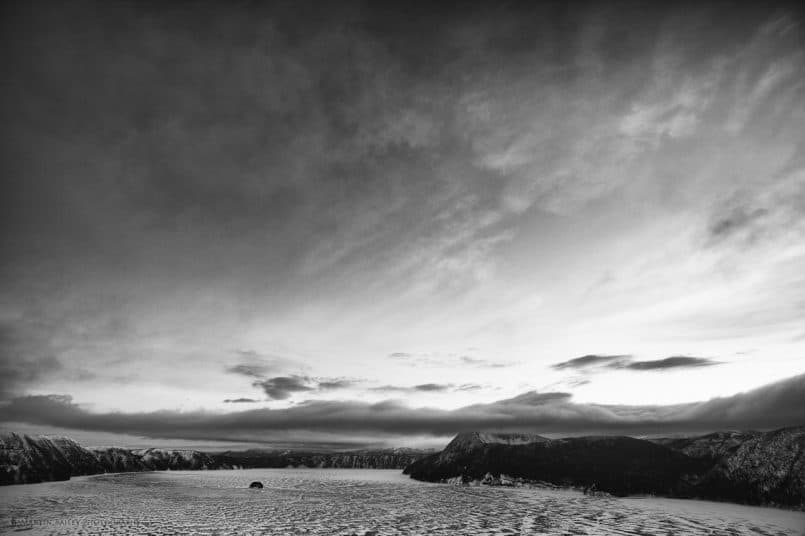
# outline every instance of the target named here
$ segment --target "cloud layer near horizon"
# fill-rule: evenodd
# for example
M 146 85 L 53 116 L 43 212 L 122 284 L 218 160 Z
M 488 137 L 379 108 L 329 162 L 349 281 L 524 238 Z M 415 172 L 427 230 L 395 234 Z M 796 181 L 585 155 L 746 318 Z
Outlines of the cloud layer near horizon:
M 311 401 L 283 409 L 256 409 L 224 414 L 202 412 L 94 413 L 74 404 L 69 396 L 29 396 L 17 398 L 0 408 L 0 420 L 73 429 L 185 440 L 238 441 L 277 443 L 354 442 L 356 437 L 372 437 L 389 442 L 407 436 L 442 437 L 469 430 L 524 431 L 554 434 L 665 434 L 733 429 L 767 429 L 805 424 L 805 374 L 743 393 L 698 403 L 669 406 L 619 406 L 573 403 L 569 393 L 554 392 L 540 393 L 533 392 L 488 404 L 477 404 L 450 411 L 427 408 L 412 408 L 394 400 L 372 404 L 353 401 Z

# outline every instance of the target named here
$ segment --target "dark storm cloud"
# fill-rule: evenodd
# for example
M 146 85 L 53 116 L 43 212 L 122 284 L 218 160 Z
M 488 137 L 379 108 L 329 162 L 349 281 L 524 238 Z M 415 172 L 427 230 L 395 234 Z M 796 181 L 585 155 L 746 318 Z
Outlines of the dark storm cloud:
M 706 358 L 682 356 L 674 356 L 663 359 L 657 360 L 616 363 L 609 365 L 613 368 L 625 369 L 641 371 L 674 369 L 683 368 L 694 368 L 718 365 L 722 363 Z
M 805 375 L 800 375 L 747 392 L 703 402 L 672 406 L 607 406 L 571 403 L 569 393 L 526 393 L 517 397 L 488 404 L 478 404 L 450 411 L 425 408 L 410 408 L 398 402 L 388 401 L 374 404 L 352 401 L 310 401 L 285 409 L 256 409 L 226 414 L 162 411 L 150 413 L 93 413 L 74 403 L 70 396 L 28 396 L 16 398 L 0 408 L 0 420 L 85 430 L 133 434 L 159 438 L 246 440 L 262 440 L 279 431 L 287 432 L 289 437 L 295 432 L 313 431 L 347 437 L 351 434 L 369 433 L 375 436 L 423 435 L 444 436 L 467 430 L 529 431 L 547 433 L 663 433 L 731 429 L 765 429 L 802 424 L 805 420 Z
M 239 398 L 235 399 L 226 399 L 222 402 L 227 403 L 254 403 L 258 402 L 258 400 L 250 398 Z
M 590 354 L 552 365 L 552 368 L 559 370 L 568 369 L 580 369 L 605 364 L 610 364 L 614 361 L 622 361 L 630 358 L 632 356 L 626 355 L 602 355 Z
M 252 386 L 261 388 L 269 398 L 276 400 L 285 400 L 295 393 L 315 390 L 315 385 L 311 385 L 311 378 L 300 376 L 281 376 L 255 381 Z

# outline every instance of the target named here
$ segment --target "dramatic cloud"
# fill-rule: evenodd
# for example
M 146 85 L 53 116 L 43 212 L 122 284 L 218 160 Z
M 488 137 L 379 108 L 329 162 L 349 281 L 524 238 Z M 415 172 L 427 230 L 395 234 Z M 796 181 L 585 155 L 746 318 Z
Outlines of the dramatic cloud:
M 17 398 L 0 408 L 0 420 L 87 430 L 133 434 L 159 438 L 259 441 L 269 442 L 278 431 L 286 438 L 311 432 L 346 438 L 353 434 L 370 434 L 376 437 L 408 435 L 445 436 L 468 430 L 502 430 L 560 434 L 567 433 L 626 433 L 633 434 L 687 432 L 722 429 L 765 429 L 802 424 L 805 420 L 805 374 L 744 393 L 705 402 L 671 406 L 608 406 L 572 403 L 568 393 L 526 393 L 517 397 L 488 404 L 477 404 L 450 411 L 427 408 L 410 408 L 397 402 L 380 403 L 313 401 L 284 409 L 256 409 L 223 415 L 203 412 L 93 413 L 72 402 L 69 396 L 29 396 Z
M 578 369 L 601 365 L 604 364 L 611 364 L 614 360 L 619 362 L 628 359 L 632 356 L 626 355 L 600 355 L 590 354 L 552 365 L 553 368 L 558 370 L 569 369 Z
M 804 372 L 805 264 L 805 19 L 793 4 L 754 2 L 684 4 L 651 2 L 476 2 L 464 4 L 359 1 L 346 3 L 222 2 L 6 2 L 0 18 L 0 112 L 0 402 L 25 412 L 24 395 L 69 392 L 86 407 L 48 401 L 59 416 L 104 427 L 118 411 L 127 427 L 148 430 L 161 416 L 188 433 L 224 423 L 225 412 L 265 433 L 288 415 L 304 420 L 330 407 L 334 421 L 365 418 L 371 430 L 384 418 L 394 430 L 507 422 L 549 423 L 549 410 L 578 416 L 577 426 L 606 421 L 607 409 L 577 406 L 566 398 L 525 411 L 482 420 L 501 406 L 484 406 L 477 416 L 457 408 L 542 387 L 621 407 L 612 422 L 624 420 L 623 405 L 674 404 L 723 396 Z M 430 411 L 371 405 L 393 395 L 409 405 L 431 404 Z M 274 413 L 222 401 L 243 397 L 267 401 Z M 718 358 L 719 367 L 699 358 L 659 359 L 684 355 Z M 324 398 L 364 401 L 338 407 Z M 371 386 L 397 386 L 386 393 Z
M 225 398 L 224 403 L 254 403 L 258 402 L 258 400 L 250 398 L 238 398 L 236 399 L 226 399 Z

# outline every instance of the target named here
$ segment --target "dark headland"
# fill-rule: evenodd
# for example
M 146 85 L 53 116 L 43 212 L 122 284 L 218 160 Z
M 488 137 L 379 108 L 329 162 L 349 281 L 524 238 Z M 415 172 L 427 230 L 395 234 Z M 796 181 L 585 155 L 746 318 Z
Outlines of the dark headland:
M 622 436 L 598 436 L 551 439 L 535 435 L 531 436 L 473 432 L 460 434 L 439 453 L 425 456 L 405 468 L 405 473 L 418 480 L 470 484 L 517 485 L 542 484 L 590 489 L 615 495 L 653 494 L 662 496 L 706 499 L 805 510 L 805 427 L 793 427 L 766 432 L 719 432 L 701 436 L 681 438 L 641 439 Z

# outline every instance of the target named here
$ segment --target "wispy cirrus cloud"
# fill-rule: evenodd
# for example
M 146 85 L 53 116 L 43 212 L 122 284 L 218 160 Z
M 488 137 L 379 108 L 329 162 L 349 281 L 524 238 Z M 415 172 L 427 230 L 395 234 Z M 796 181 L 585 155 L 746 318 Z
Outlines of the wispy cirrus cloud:
M 386 385 L 370 388 L 371 391 L 384 392 L 417 393 L 440 393 L 449 391 L 454 387 L 453 384 L 426 383 L 410 386 Z
M 418 353 L 396 352 L 387 356 L 390 358 L 407 365 L 420 367 L 424 366 L 431 367 L 449 367 L 468 366 L 480 368 L 500 369 L 512 367 L 520 364 L 513 361 L 501 361 L 486 359 L 469 355 L 448 354 L 440 353 Z
M 482 368 L 509 368 L 518 364 L 515 362 L 507 362 L 495 361 L 467 356 L 461 356 L 460 361 L 464 364 Z

